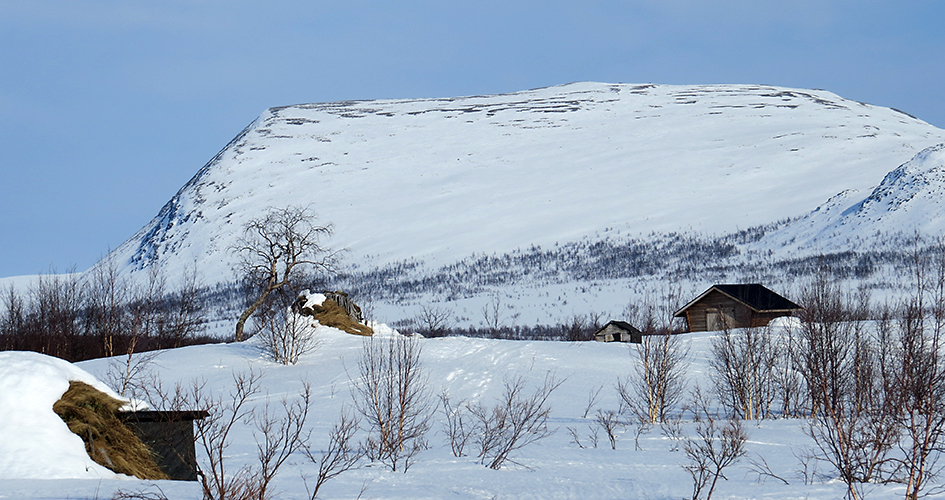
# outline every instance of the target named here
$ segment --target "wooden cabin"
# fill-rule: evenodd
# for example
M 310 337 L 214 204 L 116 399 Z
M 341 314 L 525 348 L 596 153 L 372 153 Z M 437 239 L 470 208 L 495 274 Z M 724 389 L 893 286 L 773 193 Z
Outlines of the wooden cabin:
M 721 284 L 714 285 L 674 313 L 674 317 L 686 318 L 688 332 L 714 331 L 732 328 L 763 327 L 776 317 L 792 315 L 803 308 L 760 284 Z
M 599 342 L 619 342 L 642 343 L 642 332 L 628 323 L 621 321 L 610 321 L 596 333 L 594 339 Z

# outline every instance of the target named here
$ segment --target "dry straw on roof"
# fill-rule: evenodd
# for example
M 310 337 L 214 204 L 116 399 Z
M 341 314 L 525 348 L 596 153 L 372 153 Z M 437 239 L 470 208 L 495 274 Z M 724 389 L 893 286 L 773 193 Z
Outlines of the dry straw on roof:
M 352 334 L 367 336 L 373 335 L 373 330 L 369 327 L 353 321 L 346 310 L 331 299 L 326 299 L 322 305 L 315 305 L 310 307 L 306 307 L 301 310 L 301 314 L 313 316 L 321 325 L 339 329 Z
M 165 479 L 169 477 L 161 471 L 156 464 L 151 450 L 130 430 L 119 420 L 116 414 L 124 403 L 82 382 L 72 381 L 69 388 L 53 406 L 53 410 L 66 422 L 70 430 L 82 438 L 89 456 L 97 463 L 117 473 L 135 476 L 141 479 Z

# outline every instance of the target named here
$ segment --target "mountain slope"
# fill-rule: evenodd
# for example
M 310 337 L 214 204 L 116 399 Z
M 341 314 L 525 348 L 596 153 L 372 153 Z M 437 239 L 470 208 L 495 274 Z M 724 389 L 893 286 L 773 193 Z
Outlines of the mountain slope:
M 847 190 L 835 196 L 803 218 L 768 236 L 758 246 L 791 248 L 795 251 L 816 248 L 822 251 L 837 251 L 863 244 L 880 245 L 897 232 L 933 236 L 945 234 L 945 144 L 938 144 L 922 151 L 913 158 L 888 173 L 865 199 L 859 191 Z
M 803 215 L 842 190 L 869 191 L 892 167 L 902 164 L 922 149 L 945 141 L 945 132 L 896 110 L 846 100 L 828 92 L 761 86 L 669 86 L 580 83 L 505 95 L 439 99 L 365 101 L 299 105 L 268 109 L 197 173 L 148 225 L 114 252 L 133 271 L 154 263 L 172 273 L 195 263 L 209 282 L 230 279 L 233 257 L 228 250 L 244 223 L 270 206 L 310 205 L 337 229 L 331 246 L 348 249 L 348 264 L 375 265 L 413 257 L 434 265 L 448 263 L 474 253 L 504 252 L 533 245 L 551 245 L 609 234 L 646 234 L 652 231 L 719 233 Z

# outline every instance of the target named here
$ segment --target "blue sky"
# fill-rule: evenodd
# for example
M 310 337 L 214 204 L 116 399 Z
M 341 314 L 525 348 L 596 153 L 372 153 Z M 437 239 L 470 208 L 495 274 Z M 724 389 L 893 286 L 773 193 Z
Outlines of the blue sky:
M 4 0 L 0 7 L 0 245 L 0 277 L 87 268 L 146 224 L 196 171 L 266 107 L 290 104 L 355 99 L 437 97 L 510 92 L 577 81 L 684 84 L 739 83 L 826 89 L 847 98 L 899 109 L 945 129 L 945 1 L 707 1 L 673 0 L 609 1 L 364 1 L 114 0 Z

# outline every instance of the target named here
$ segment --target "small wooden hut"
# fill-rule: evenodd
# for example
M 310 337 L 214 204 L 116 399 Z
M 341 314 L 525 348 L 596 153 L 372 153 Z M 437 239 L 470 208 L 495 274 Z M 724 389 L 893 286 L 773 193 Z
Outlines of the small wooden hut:
M 595 341 L 602 342 L 619 342 L 642 343 L 642 332 L 628 323 L 621 321 L 610 321 L 595 334 Z
M 674 313 L 674 317 L 685 318 L 690 332 L 723 330 L 729 328 L 763 327 L 776 317 L 791 315 L 804 308 L 760 284 L 719 284 L 714 285 Z
M 195 437 L 193 427 L 193 420 L 208 418 L 209 412 L 202 410 L 195 411 L 145 411 L 119 412 L 118 416 L 152 451 L 158 467 L 173 480 L 192 481 L 198 480 L 195 447 Z

